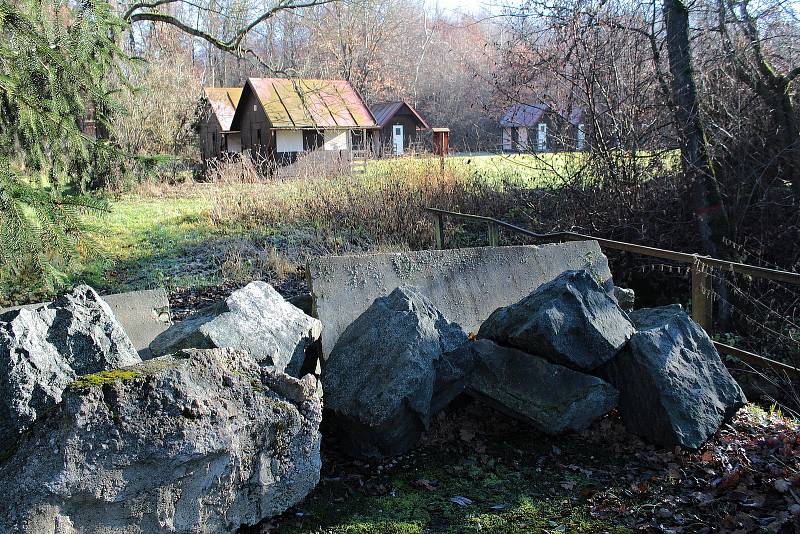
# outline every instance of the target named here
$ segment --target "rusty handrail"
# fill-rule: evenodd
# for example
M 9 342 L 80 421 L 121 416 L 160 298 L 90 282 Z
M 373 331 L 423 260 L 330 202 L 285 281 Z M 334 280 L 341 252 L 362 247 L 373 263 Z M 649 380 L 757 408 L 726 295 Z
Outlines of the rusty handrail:
M 561 232 L 542 234 L 528 230 L 495 218 L 449 211 L 430 207 L 425 209 L 434 215 L 434 223 L 436 246 L 440 249 L 444 249 L 444 216 L 482 222 L 488 225 L 490 246 L 499 246 L 499 228 L 505 228 L 514 232 L 539 240 L 547 241 L 580 240 L 593 240 L 603 247 L 684 263 L 691 266 L 692 276 L 692 318 L 707 331 L 712 331 L 712 304 L 709 296 L 711 283 L 709 273 L 702 267 L 705 265 L 732 272 L 793 284 L 800 285 L 800 273 L 771 269 L 694 254 L 685 253 L 591 236 L 573 232 Z M 800 378 L 800 369 L 723 343 L 713 342 L 719 352 L 734 356 L 747 363 L 765 367 Z
M 435 208 L 425 208 L 431 213 L 469 220 L 476 220 L 493 224 L 536 239 L 545 240 L 594 240 L 604 247 L 690 264 L 701 263 L 728 271 L 800 285 L 800 273 L 777 270 L 714 258 L 697 254 L 685 253 L 630 243 L 618 241 L 572 232 L 560 232 L 544 234 L 537 233 L 494 218 L 448 211 Z

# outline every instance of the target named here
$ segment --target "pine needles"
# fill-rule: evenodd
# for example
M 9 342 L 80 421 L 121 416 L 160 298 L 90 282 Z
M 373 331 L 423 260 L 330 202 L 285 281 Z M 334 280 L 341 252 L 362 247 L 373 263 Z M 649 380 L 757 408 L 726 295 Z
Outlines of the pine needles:
M 82 127 L 87 119 L 94 120 L 94 131 L 110 131 L 109 117 L 117 108 L 111 84 L 119 80 L 119 59 L 124 56 L 114 40 L 122 27 L 106 1 L 91 1 L 73 4 L 57 0 L 0 0 L 0 169 L 0 290 L 17 292 L 19 285 L 28 284 L 50 287 L 62 280 L 70 260 L 79 254 L 91 251 L 92 244 L 81 216 L 88 212 L 108 209 L 105 202 L 82 193 L 89 185 L 103 181 L 101 175 L 119 155 L 111 143 L 86 133 Z

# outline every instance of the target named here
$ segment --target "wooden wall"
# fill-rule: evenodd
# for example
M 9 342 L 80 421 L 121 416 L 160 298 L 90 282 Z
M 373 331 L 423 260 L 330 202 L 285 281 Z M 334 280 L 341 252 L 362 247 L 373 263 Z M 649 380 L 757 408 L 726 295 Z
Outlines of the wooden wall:
M 402 106 L 398 112 L 392 117 L 380 131 L 380 145 L 384 152 L 391 155 L 393 148 L 393 126 L 399 124 L 403 126 L 404 142 L 404 150 L 408 150 L 412 143 L 417 143 L 418 139 L 417 129 L 418 123 L 417 119 L 411 113 L 406 106 Z
M 274 133 L 270 130 L 270 123 L 259 102 L 256 95 L 247 86 L 243 92 L 238 107 L 242 112 L 240 127 L 242 151 L 250 150 L 251 156 L 259 162 L 271 155 L 275 145 Z
M 201 155 L 203 162 L 220 156 L 222 147 L 223 137 L 219 124 L 210 108 L 205 115 L 205 119 L 199 124 L 198 133 L 200 143 Z

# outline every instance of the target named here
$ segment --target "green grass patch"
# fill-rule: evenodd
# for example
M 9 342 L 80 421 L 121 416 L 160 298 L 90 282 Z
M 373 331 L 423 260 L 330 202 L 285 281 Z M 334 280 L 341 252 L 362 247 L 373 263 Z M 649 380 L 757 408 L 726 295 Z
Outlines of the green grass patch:
M 203 281 L 184 274 L 183 264 L 193 259 L 185 256 L 186 247 L 225 235 L 226 230 L 213 225 L 208 214 L 209 200 L 199 189 L 186 192 L 186 196 L 158 197 L 154 196 L 126 195 L 113 202 L 110 214 L 88 217 L 88 222 L 96 227 L 94 237 L 98 251 L 85 259 L 85 263 L 73 278 L 108 291 L 138 289 L 163 285 L 197 284 Z

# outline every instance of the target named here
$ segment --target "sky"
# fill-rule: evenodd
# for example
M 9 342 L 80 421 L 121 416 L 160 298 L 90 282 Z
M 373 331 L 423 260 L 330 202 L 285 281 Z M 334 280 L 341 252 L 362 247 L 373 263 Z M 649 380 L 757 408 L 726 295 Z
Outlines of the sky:
M 458 11 L 473 14 L 481 12 L 486 12 L 493 11 L 496 7 L 501 2 L 497 0 L 429 0 L 425 3 L 432 7 L 438 6 L 442 11 L 449 12 Z

